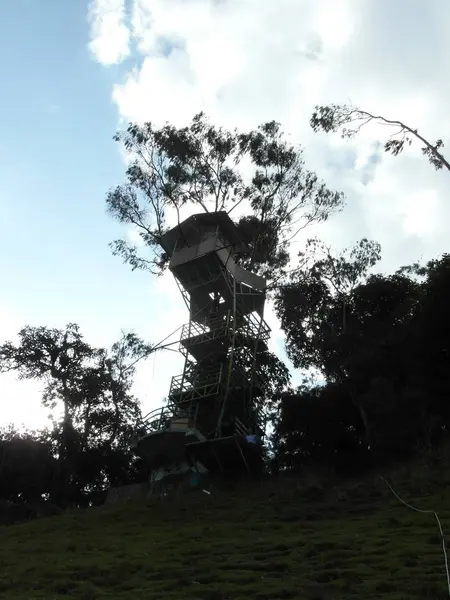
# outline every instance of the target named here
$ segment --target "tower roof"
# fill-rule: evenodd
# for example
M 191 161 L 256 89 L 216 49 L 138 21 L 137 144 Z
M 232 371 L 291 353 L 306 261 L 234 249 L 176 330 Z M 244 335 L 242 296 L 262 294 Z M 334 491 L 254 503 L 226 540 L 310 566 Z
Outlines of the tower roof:
M 164 234 L 161 239 L 160 243 L 164 250 L 171 256 L 174 250 L 177 240 L 181 238 L 193 244 L 198 243 L 201 237 L 202 227 L 214 225 L 218 226 L 219 230 L 226 241 L 233 245 L 236 252 L 241 253 L 248 251 L 247 246 L 242 240 L 236 226 L 226 211 L 220 211 L 216 212 L 204 212 L 192 215 L 175 227 Z

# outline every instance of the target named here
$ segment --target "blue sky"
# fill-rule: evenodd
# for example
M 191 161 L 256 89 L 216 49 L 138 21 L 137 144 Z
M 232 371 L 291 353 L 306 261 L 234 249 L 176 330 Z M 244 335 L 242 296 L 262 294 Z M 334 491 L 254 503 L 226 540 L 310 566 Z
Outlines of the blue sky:
M 89 342 L 110 345 L 124 329 L 133 329 L 150 341 L 157 341 L 186 320 L 186 310 L 170 276 L 158 281 L 146 274 L 131 271 L 109 252 L 108 242 L 127 233 L 106 215 L 104 197 L 109 187 L 123 181 L 125 164 L 112 137 L 119 124 L 132 120 L 186 124 L 195 113 L 204 109 L 215 123 L 245 129 L 276 118 L 305 148 L 307 163 L 334 188 L 343 190 L 349 202 L 346 211 L 315 232 L 337 248 L 351 245 L 364 236 L 381 241 L 383 249 L 383 268 L 389 269 L 422 258 L 430 258 L 447 249 L 450 215 L 447 198 L 448 173 L 435 173 L 415 147 L 396 160 L 380 153 L 380 130 L 369 131 L 352 142 L 312 133 L 307 121 L 316 103 L 349 101 L 417 125 L 432 138 L 450 139 L 447 109 L 450 99 L 450 82 L 442 75 L 450 70 L 450 5 L 440 1 L 398 0 L 395 6 L 398 17 L 393 27 L 391 3 L 374 0 L 280 0 L 279 5 L 270 0 L 102 0 L 69 2 L 60 0 L 16 0 L 0 6 L 1 71 L 2 77 L 0 159 L 0 341 L 13 336 L 24 324 L 61 326 L 77 321 Z M 16 383 L 11 376 L 0 378 L 0 420 L 41 424 L 45 415 L 39 408 L 39 391 L 35 384 Z M 170 353 L 156 355 L 139 372 L 135 390 L 147 409 L 160 403 L 171 377 L 180 368 L 180 360 Z M 274 329 L 273 346 L 279 353 L 283 343 L 272 311 L 267 318 Z
M 88 310 L 98 318 L 105 318 L 109 310 L 107 286 L 113 294 L 121 274 L 126 289 L 128 275 L 110 255 L 107 247 L 114 225 L 106 218 L 101 200 L 109 186 L 120 180 L 123 170 L 120 157 L 111 141 L 117 122 L 117 113 L 110 99 L 111 82 L 115 73 L 100 68 L 91 60 L 87 47 L 88 31 L 83 3 L 62 3 L 55 0 L 42 3 L 16 1 L 1 11 L 0 34 L 6 51 L 1 58 L 1 70 L 8 87 L 0 99 L 0 110 L 4 117 L 0 155 L 2 219 L 1 223 L 1 255 L 9 260 L 1 260 L 2 300 L 33 322 L 46 322 L 50 303 L 55 322 L 73 314 L 75 319 Z
M 111 97 L 112 84 L 120 76 L 124 66 L 105 69 L 92 60 L 88 49 L 89 33 L 85 3 L 51 0 L 41 3 L 18 0 L 0 8 L 0 37 L 7 52 L 1 53 L 0 66 L 3 80 L 7 85 L 0 97 L 0 111 L 3 117 L 0 147 L 0 332 L 10 335 L 24 324 L 59 326 L 71 321 L 79 323 L 87 338 L 95 343 L 111 343 L 118 337 L 121 328 L 136 328 L 151 321 L 149 277 L 132 272 L 110 253 L 107 243 L 124 232 L 105 214 L 104 197 L 107 189 L 123 179 L 124 167 L 117 145 L 111 140 L 120 119 Z M 12 414 L 16 420 L 21 414 L 19 393 L 12 410 L 0 381 L 1 408 L 0 421 Z

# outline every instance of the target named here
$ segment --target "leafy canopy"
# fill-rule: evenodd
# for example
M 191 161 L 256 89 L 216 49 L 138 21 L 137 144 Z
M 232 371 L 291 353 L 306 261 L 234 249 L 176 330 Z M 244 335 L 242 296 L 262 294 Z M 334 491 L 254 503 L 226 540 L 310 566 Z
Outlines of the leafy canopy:
M 59 408 L 60 416 L 54 412 L 53 428 L 49 433 L 47 441 L 58 458 L 58 468 L 54 490 L 56 500 L 59 504 L 67 502 L 69 498 L 78 501 L 87 490 L 100 489 L 120 477 L 122 481 L 132 474 L 134 466 L 130 451 L 130 443 L 140 416 L 140 409 L 137 401 L 131 393 L 132 378 L 135 370 L 134 364 L 146 352 L 150 352 L 149 347 L 133 334 L 126 334 L 109 349 L 91 347 L 84 339 L 77 325 L 69 324 L 62 330 L 43 327 L 25 327 L 18 334 L 18 343 L 7 342 L 0 346 L 0 372 L 15 371 L 21 379 L 35 379 L 43 383 L 42 404 L 52 410 Z
M 289 260 L 288 248 L 290 240 L 302 229 L 311 223 L 325 221 L 329 216 L 343 207 L 343 197 L 341 193 L 331 191 L 315 174 L 305 168 L 302 151 L 288 142 L 278 123 L 268 122 L 249 132 L 230 131 L 210 124 L 203 113 L 198 113 L 188 127 L 178 128 L 168 124 L 158 129 L 151 123 L 129 125 L 126 131 L 117 133 L 114 139 L 123 144 L 130 161 L 126 173 L 127 181 L 109 192 L 106 199 L 108 212 L 120 222 L 131 226 L 137 231 L 141 242 L 138 247 L 122 239 L 111 242 L 112 253 L 119 256 L 134 269 L 143 269 L 158 274 L 167 264 L 169 258 L 160 247 L 159 242 L 165 231 L 181 220 L 183 211 L 198 212 L 225 211 L 231 215 L 240 206 L 241 216 L 236 224 L 249 247 L 249 254 L 243 258 L 243 265 L 270 278 L 284 268 Z

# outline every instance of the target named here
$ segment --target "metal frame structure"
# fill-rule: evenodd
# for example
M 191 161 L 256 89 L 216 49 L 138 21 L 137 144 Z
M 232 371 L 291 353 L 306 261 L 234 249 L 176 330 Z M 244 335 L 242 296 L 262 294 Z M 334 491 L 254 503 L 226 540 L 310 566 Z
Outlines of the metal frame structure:
M 152 443 L 157 446 L 156 434 L 173 430 L 173 424 L 184 424 L 186 433 L 195 434 L 195 441 L 186 442 L 187 449 L 192 446 L 194 454 L 198 444 L 222 440 L 221 444 L 211 448 L 221 466 L 224 456 L 217 457 L 218 448 L 225 448 L 224 439 L 233 439 L 248 468 L 242 444 L 235 441 L 252 437 L 263 438 L 265 433 L 264 396 L 264 379 L 259 372 L 258 353 L 267 349 L 270 331 L 263 318 L 266 289 L 266 280 L 238 266 L 238 258 L 248 250 L 240 239 L 234 224 L 225 212 L 195 214 L 162 237 L 161 244 L 171 258 L 169 266 L 189 310 L 189 322 L 182 327 L 179 348 L 185 359 L 183 372 L 173 377 L 170 386 L 167 406 L 152 412 L 144 418 L 142 425 L 147 429 L 147 440 L 152 437 Z

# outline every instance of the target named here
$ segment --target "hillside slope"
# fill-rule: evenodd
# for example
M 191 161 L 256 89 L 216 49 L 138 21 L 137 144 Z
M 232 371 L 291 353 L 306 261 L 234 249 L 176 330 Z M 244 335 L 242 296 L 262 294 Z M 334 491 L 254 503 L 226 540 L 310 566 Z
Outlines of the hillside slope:
M 271 482 L 213 494 L 193 493 L 159 502 L 96 508 L 0 529 L 0 597 L 8 600 L 57 599 L 93 600 L 98 598 L 131 599 L 253 600 L 297 598 L 315 600 L 330 598 L 385 599 L 448 598 L 444 561 L 439 532 L 433 515 L 415 513 L 398 502 L 381 480 L 373 477 L 363 482 L 337 486 L 301 483 L 297 480 Z M 427 473 L 419 477 L 410 470 L 392 478 L 399 494 L 413 504 L 438 511 L 445 532 L 450 530 L 450 494 L 445 484 L 445 472 Z

